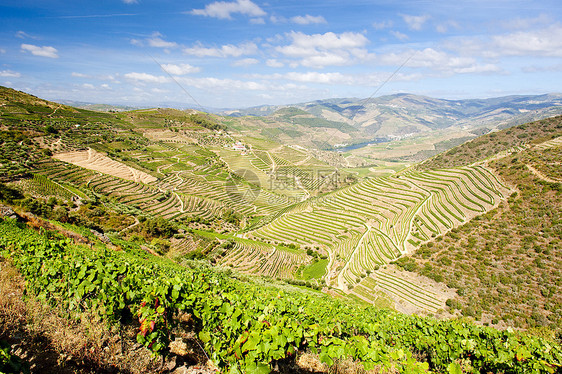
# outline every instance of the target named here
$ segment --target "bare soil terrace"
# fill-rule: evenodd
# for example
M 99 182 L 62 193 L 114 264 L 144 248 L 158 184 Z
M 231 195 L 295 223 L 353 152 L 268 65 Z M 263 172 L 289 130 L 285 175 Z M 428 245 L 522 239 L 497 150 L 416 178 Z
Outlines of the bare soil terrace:
M 53 158 L 92 170 L 100 172 L 124 179 L 136 182 L 149 183 L 158 180 L 155 177 L 119 162 L 112 159 L 102 153 L 89 148 L 87 151 L 77 151 L 60 153 L 53 155 Z

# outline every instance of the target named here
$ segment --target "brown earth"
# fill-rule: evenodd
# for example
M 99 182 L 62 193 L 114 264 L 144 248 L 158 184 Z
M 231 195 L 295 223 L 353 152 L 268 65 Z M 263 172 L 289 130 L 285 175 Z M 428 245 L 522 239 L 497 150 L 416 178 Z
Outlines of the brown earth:
M 77 151 L 60 153 L 53 155 L 53 158 L 82 167 L 114 176 L 120 178 L 137 182 L 149 183 L 157 180 L 158 179 L 146 173 L 114 160 L 105 155 L 90 148 L 86 151 Z

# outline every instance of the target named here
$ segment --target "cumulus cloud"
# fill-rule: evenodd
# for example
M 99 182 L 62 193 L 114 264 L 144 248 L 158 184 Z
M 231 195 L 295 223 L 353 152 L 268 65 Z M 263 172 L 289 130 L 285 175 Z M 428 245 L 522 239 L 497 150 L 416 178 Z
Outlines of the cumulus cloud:
M 296 16 L 291 18 L 291 21 L 295 23 L 303 25 L 314 24 L 323 24 L 327 23 L 326 19 L 322 16 L 316 16 L 307 15 L 303 16 Z
M 158 32 L 153 32 L 150 37 L 143 39 L 130 39 L 131 44 L 139 47 L 143 47 L 146 45 L 156 48 L 162 48 L 166 49 L 175 48 L 179 46 L 176 42 L 172 42 L 164 40 L 164 36 Z
M 198 72 L 201 70 L 199 67 L 195 67 L 189 64 L 163 64 L 162 67 L 165 71 L 172 75 L 184 75 Z
M 304 73 L 296 72 L 290 72 L 283 75 L 284 78 L 290 80 L 305 83 L 311 83 L 334 84 L 352 84 L 354 80 L 351 76 L 336 72 L 337 73 L 331 73 L 309 72 Z
M 249 90 L 249 91 L 264 90 L 269 88 L 266 84 L 258 82 L 229 79 L 223 79 L 211 77 L 205 77 L 203 78 L 178 78 L 178 81 L 183 84 L 197 88 L 210 90 L 217 89 L 232 91 Z
M 188 55 L 193 55 L 199 57 L 219 57 L 223 58 L 230 57 L 239 57 L 243 55 L 250 55 L 255 54 L 258 50 L 257 44 L 250 42 L 237 45 L 231 45 L 233 44 L 224 45 L 221 47 L 204 47 L 203 45 L 199 44 L 193 47 L 184 48 L 183 52 Z
M 174 42 L 170 42 L 166 41 L 162 38 L 163 35 L 158 32 L 154 32 L 151 37 L 147 39 L 148 45 L 152 47 L 161 48 L 173 48 L 178 46 L 178 44 Z
M 259 79 L 264 79 L 269 81 L 274 80 L 286 80 L 299 83 L 310 84 L 335 85 L 362 86 L 374 86 L 378 85 L 388 78 L 388 73 L 384 72 L 379 72 L 368 74 L 346 74 L 335 72 L 324 73 L 313 71 L 307 72 L 295 72 L 279 73 L 267 75 L 254 74 L 252 78 Z M 396 74 L 394 80 L 406 81 L 420 78 L 420 74 Z
M 392 35 L 399 40 L 404 41 L 409 39 L 409 37 L 405 34 L 402 33 L 398 31 L 390 31 L 391 36 Z
M 38 56 L 52 58 L 58 58 L 58 51 L 54 47 L 48 46 L 42 46 L 44 47 L 27 44 L 21 44 L 21 47 L 22 51 L 29 52 L 33 55 Z
M 403 19 L 410 29 L 418 31 L 422 29 L 424 24 L 428 21 L 430 17 L 427 15 L 413 16 L 415 15 L 400 14 L 400 15 Z
M 271 15 L 269 18 L 269 19 L 272 23 L 277 24 L 285 23 L 288 21 L 287 18 L 283 17 L 284 16 Z
M 475 57 L 470 57 L 456 56 L 441 50 L 437 50 L 433 48 L 426 48 L 422 50 L 412 51 L 406 51 L 399 53 L 391 53 L 380 55 L 376 59 L 382 64 L 392 66 L 398 66 L 407 61 L 406 67 L 426 68 L 448 74 L 483 73 L 497 73 L 503 71 L 497 65 L 489 63 L 480 63 Z
M 464 56 L 478 56 L 490 59 L 496 59 L 508 56 L 549 57 L 562 57 L 562 25 L 558 23 L 539 29 L 520 31 L 486 37 L 475 37 L 453 38 L 443 43 L 443 47 Z
M 328 32 L 324 34 L 315 34 L 309 35 L 299 32 L 291 32 L 290 36 L 293 41 L 293 46 L 304 48 L 319 48 L 328 50 L 331 49 L 339 49 L 363 47 L 368 43 L 368 39 L 361 33 L 347 32 L 338 35 L 332 32 Z
M 250 18 L 250 23 L 253 24 L 257 25 L 261 25 L 265 24 L 265 20 L 262 18 L 252 18 L 251 20 Z
M 350 63 L 357 58 L 365 58 L 368 54 L 364 47 L 369 41 L 362 33 L 345 32 L 341 34 L 337 34 L 330 32 L 323 34 L 316 34 L 308 35 L 301 32 L 292 32 L 287 35 L 293 41 L 288 45 L 275 47 L 276 51 L 288 57 L 300 59 L 300 64 L 304 66 L 313 67 L 321 67 L 337 65 L 345 65 Z
M 203 9 L 194 9 L 188 13 L 195 15 L 199 15 L 222 19 L 232 19 L 232 14 L 237 13 L 253 17 L 264 17 L 267 13 L 250 0 L 238 0 L 235 2 L 229 2 L 219 1 L 209 4 Z
M 503 35 L 499 35 L 492 37 L 492 42 L 495 49 L 496 53 L 503 55 L 518 56 L 537 56 L 562 57 L 562 24 L 555 24 L 546 28 L 530 31 L 521 31 Z
M 438 23 L 440 24 L 436 25 L 436 31 L 440 33 L 446 33 L 450 28 L 454 28 L 458 29 L 459 27 L 458 23 L 454 21 L 445 21 L 447 22 Z
M 167 78 L 163 76 L 157 76 L 146 73 L 131 72 L 124 75 L 125 78 L 138 82 L 147 83 L 164 83 L 168 81 L 168 78 Z
M 19 72 L 15 72 L 10 70 L 4 70 L 0 71 L 0 77 L 6 77 L 17 78 L 21 77 L 21 74 Z
M 273 68 L 279 68 L 284 67 L 284 64 L 281 62 L 275 59 L 269 59 L 266 61 L 266 65 Z

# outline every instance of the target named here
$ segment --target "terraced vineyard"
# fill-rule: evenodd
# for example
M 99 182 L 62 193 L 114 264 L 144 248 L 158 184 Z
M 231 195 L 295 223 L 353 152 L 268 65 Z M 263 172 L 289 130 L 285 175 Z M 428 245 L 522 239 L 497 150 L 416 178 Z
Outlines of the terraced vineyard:
M 289 210 L 270 222 L 249 232 L 247 237 L 271 243 L 292 242 L 299 245 L 315 247 L 330 256 L 327 283 L 346 291 L 362 280 L 368 274 L 435 237 L 497 206 L 500 200 L 508 197 L 511 191 L 490 171 L 481 165 L 461 168 L 421 172 L 410 170 L 391 177 L 369 178 L 362 182 L 334 193 L 302 203 L 298 209 Z M 370 282 L 362 282 L 360 288 L 367 299 L 369 294 L 376 294 L 377 287 L 390 294 L 400 293 L 406 301 L 424 310 L 433 312 L 443 306 L 444 300 L 437 302 L 432 298 L 426 299 L 421 288 L 412 286 L 393 286 L 393 282 L 386 273 L 377 272 Z
M 453 290 L 446 290 L 445 287 L 438 287 L 436 282 L 426 279 L 421 279 L 405 272 L 397 271 L 394 267 L 386 266 L 385 267 L 375 271 L 355 285 L 351 291 L 352 294 L 368 302 L 374 303 L 381 293 L 391 299 L 394 303 L 394 307 L 398 310 L 405 313 L 420 312 L 432 314 L 436 314 L 442 311 L 447 298 L 454 297 L 455 293 Z
M 264 275 L 276 278 L 292 278 L 300 265 L 305 264 L 309 261 L 307 257 L 304 253 L 297 251 L 292 251 L 283 247 L 270 245 L 263 243 L 236 238 L 235 241 L 235 247 L 224 257 L 220 261 L 220 265 L 227 265 L 247 273 L 259 275 Z
M 35 196 L 46 197 L 53 197 L 68 200 L 79 197 L 82 198 L 86 196 L 78 190 L 68 185 L 62 185 L 52 181 L 43 175 L 35 173 L 31 179 L 25 179 L 21 180 L 16 183 L 22 190 Z

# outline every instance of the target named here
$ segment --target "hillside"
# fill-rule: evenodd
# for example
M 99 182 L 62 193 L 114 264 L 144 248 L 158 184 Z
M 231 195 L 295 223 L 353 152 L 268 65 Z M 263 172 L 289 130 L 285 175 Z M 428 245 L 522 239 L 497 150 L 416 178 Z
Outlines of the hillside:
M 435 165 L 467 164 L 475 161 L 478 154 L 487 156 L 499 150 L 501 156 L 490 159 L 487 163 L 509 185 L 514 187 L 515 192 L 495 209 L 439 238 L 434 242 L 421 246 L 411 258 L 402 258 L 397 263 L 405 269 L 432 277 L 456 289 L 459 296 L 447 303 L 451 308 L 460 310 L 463 315 L 475 317 L 483 322 L 524 328 L 549 326 L 553 330 L 560 331 L 562 320 L 560 313 L 562 300 L 559 288 L 562 283 L 561 262 L 562 255 L 560 221 L 562 215 L 561 194 L 562 181 L 560 168 L 562 125 L 562 116 L 515 127 L 485 136 L 456 148 L 421 165 L 424 169 Z
M 283 142 L 283 137 L 251 132 L 255 119 L 223 117 L 195 111 L 158 108 L 109 113 L 92 112 L 52 103 L 17 91 L 1 88 L 0 131 L 2 149 L 0 199 L 7 217 L 0 224 L 0 252 L 16 286 L 24 276 L 30 293 L 77 313 L 90 313 L 122 332 L 106 339 L 128 346 L 133 338 L 149 352 L 178 355 L 170 343 L 176 338 L 192 347 L 192 362 L 227 371 L 257 372 L 309 370 L 297 364 L 305 354 L 325 372 L 349 365 L 359 368 L 405 372 L 524 372 L 532 367 L 548 373 L 558 370 L 562 361 L 555 332 L 560 331 L 560 169 L 560 116 L 488 134 L 414 168 L 390 163 L 360 168 L 338 167 L 350 157 L 344 153 L 321 151 Z M 260 131 L 269 131 L 281 122 L 318 136 L 312 142 L 321 142 L 324 137 L 358 130 L 342 121 L 320 119 L 301 108 L 280 108 Z M 461 315 L 501 328 L 545 327 L 540 338 L 477 326 L 469 320 L 456 320 Z M 122 362 L 134 360 L 130 350 Z M 16 301 L 5 299 L 6 310 Z M 93 357 L 81 350 L 87 361 Z M 22 324 L 15 331 L 27 331 Z
M 481 136 L 476 139 L 460 145 L 421 163 L 417 167 L 421 169 L 431 169 L 455 166 L 464 166 L 499 155 L 506 155 L 510 153 L 516 152 L 534 144 L 546 141 L 552 138 L 559 136 L 562 130 L 562 117 L 558 116 L 534 122 L 524 124 L 512 127 L 505 131 L 492 132 Z

